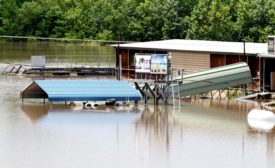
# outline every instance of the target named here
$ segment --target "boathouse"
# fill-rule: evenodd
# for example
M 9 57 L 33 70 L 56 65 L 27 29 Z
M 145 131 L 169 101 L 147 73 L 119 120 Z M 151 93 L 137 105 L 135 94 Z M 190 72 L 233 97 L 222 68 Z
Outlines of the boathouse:
M 145 42 L 141 42 L 113 45 L 116 50 L 116 68 L 119 69 L 121 64 L 122 73 L 125 78 L 136 78 L 135 67 L 135 54 L 140 53 L 167 54 L 170 56 L 171 69 L 182 69 L 186 73 L 190 73 L 198 71 L 207 70 L 207 69 L 240 62 L 246 62 L 250 67 L 252 79 L 260 86 L 258 89 L 271 91 L 275 91 L 275 83 L 274 88 L 270 87 L 271 81 L 270 73 L 275 71 L 275 68 L 272 68 L 271 64 L 275 63 L 275 56 L 270 56 L 266 57 L 266 53 L 268 53 L 268 47 L 267 43 L 231 42 L 212 41 L 200 40 L 188 40 L 175 39 L 171 40 L 153 41 Z M 275 73 L 274 74 L 274 80 L 275 78 Z
M 22 101 L 27 98 L 38 99 L 47 99 L 51 102 L 56 101 L 62 101 L 66 102 L 75 101 L 107 101 L 111 99 L 117 101 L 138 101 L 142 99 L 140 93 L 131 86 L 129 84 L 127 81 L 109 80 L 34 80 L 27 86 L 21 91 L 21 95 Z

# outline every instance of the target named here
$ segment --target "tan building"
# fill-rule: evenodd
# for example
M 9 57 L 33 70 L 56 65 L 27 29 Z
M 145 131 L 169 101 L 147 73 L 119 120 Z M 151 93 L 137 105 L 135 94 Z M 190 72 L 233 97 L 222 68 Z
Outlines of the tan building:
M 170 60 L 172 68 L 183 69 L 185 72 L 198 71 L 239 62 L 245 62 L 250 66 L 252 78 L 256 80 L 262 86 L 269 91 L 272 90 L 270 85 L 272 80 L 269 74 L 273 71 L 270 64 L 275 65 L 275 56 L 268 54 L 268 48 L 267 43 L 260 43 L 226 42 L 215 41 L 195 40 L 183 40 L 175 39 L 173 40 L 152 41 L 146 42 L 129 43 L 127 44 L 113 45 L 116 50 L 116 67 L 119 68 L 120 64 L 119 55 L 121 55 L 122 72 L 125 77 L 131 78 L 135 78 L 135 68 L 134 55 L 137 53 L 162 53 L 168 54 L 171 56 Z M 268 63 L 264 60 L 264 55 L 268 55 Z M 263 68 L 268 68 L 268 73 L 267 71 Z

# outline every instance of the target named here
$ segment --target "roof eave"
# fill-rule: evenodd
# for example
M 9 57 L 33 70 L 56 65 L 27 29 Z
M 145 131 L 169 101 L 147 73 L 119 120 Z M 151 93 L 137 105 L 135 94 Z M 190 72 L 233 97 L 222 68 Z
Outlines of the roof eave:
M 119 49 L 123 49 L 138 50 L 142 50 L 140 51 L 146 50 L 161 51 L 174 52 L 172 51 L 188 52 L 192 52 L 205 53 L 216 54 L 220 54 L 237 55 L 242 55 L 257 56 L 258 54 L 259 53 L 254 53 L 248 52 L 244 54 L 243 52 L 237 52 L 223 51 L 225 52 L 221 51 L 208 51 L 200 50 L 202 51 L 193 50 L 189 50 L 173 49 L 166 49 L 154 48 L 134 47 L 127 47 L 123 46 L 125 47 L 119 47 Z M 118 47 L 114 47 L 117 49 L 118 49 Z

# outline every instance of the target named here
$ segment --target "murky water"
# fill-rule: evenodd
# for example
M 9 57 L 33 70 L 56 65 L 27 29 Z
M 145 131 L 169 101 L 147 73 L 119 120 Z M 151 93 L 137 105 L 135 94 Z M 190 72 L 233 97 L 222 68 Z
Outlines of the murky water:
M 63 105 L 43 105 L 42 101 L 26 101 L 22 104 L 19 96 L 20 90 L 32 79 L 13 77 L 1 77 L 0 84 L 1 88 L 0 97 L 2 104 L 0 111 L 0 167 L 66 167 L 154 167 L 158 168 L 177 167 L 244 167 L 251 168 L 266 167 L 271 168 L 275 166 L 275 129 L 264 130 L 260 127 L 254 128 L 248 125 L 247 113 L 258 105 L 254 103 L 243 103 L 234 101 L 200 100 L 185 102 L 179 107 L 170 106 L 166 108 L 161 106 L 157 107 L 150 105 L 146 107 L 140 102 L 138 106 L 120 107 L 99 108 L 92 110 L 83 110 L 78 107 L 73 108 Z
M 108 45 L 104 46 L 100 46 L 95 44 L 77 43 L 73 43 L 43 42 L 0 42 L 0 59 L 1 63 L 13 63 L 30 64 L 31 56 L 41 55 L 46 57 L 46 66 L 72 65 L 95 66 L 114 66 L 115 60 L 115 51 L 112 47 Z
M 101 107 L 91 110 L 83 110 L 80 106 L 70 107 L 63 104 L 43 105 L 43 101 L 28 100 L 23 103 L 19 97 L 20 92 L 32 79 L 24 77 L 10 76 L 0 76 L 0 100 L 1 104 L 0 113 L 0 167 L 9 168 L 19 168 L 23 167 L 34 168 L 73 168 L 77 167 L 120 168 L 136 167 L 153 168 L 211 167 L 216 168 L 257 168 L 262 167 L 275 168 L 275 132 L 274 123 L 253 124 L 246 119 L 250 109 L 260 108 L 260 104 L 253 102 L 239 102 L 232 100 L 196 100 L 182 101 L 181 106 L 155 107 L 151 105 L 145 106 L 141 101 L 136 107 L 133 103 L 128 107 Z

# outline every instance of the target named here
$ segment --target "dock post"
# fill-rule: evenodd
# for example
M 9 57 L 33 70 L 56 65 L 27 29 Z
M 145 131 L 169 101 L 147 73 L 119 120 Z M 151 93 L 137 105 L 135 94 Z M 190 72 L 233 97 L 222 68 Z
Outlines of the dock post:
M 246 96 L 247 96 L 246 89 L 246 85 L 243 85 L 242 89 L 243 87 L 243 95 Z
M 121 80 L 122 76 L 122 59 L 121 61 L 122 57 L 120 53 L 119 54 L 119 80 Z

